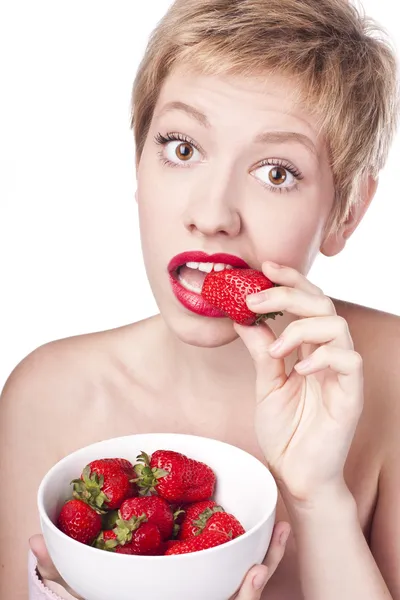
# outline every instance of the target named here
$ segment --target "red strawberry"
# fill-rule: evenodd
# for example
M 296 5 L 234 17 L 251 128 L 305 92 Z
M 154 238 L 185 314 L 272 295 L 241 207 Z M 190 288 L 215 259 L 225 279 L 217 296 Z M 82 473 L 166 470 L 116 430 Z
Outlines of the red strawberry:
M 164 555 L 165 555 L 168 550 L 176 545 L 180 543 L 179 540 L 168 540 L 164 542 L 163 543 L 161 547 L 163 556 Z
M 158 450 L 152 454 L 151 458 L 144 452 L 138 456 L 139 464 L 134 465 L 138 480 L 139 493 L 145 494 L 149 492 L 156 493 L 170 502 L 183 502 L 188 503 L 208 499 L 213 495 L 216 480 L 215 475 L 209 466 L 177 452 L 168 450 Z
M 96 539 L 94 545 L 100 549 L 114 551 L 115 548 L 120 545 L 126 545 L 131 542 L 135 533 L 140 527 L 141 525 L 145 523 L 147 519 L 145 515 L 141 515 L 140 517 L 133 516 L 128 522 L 122 519 L 117 519 L 114 528 L 101 531 L 101 532 Z
M 145 514 L 149 523 L 154 523 L 159 528 L 161 535 L 164 540 L 172 536 L 174 521 L 174 517 L 172 509 L 168 502 L 164 499 L 158 496 L 149 496 L 143 497 L 130 498 L 124 501 L 121 506 L 119 512 L 120 516 L 123 520 L 128 521 L 133 517 L 138 517 L 143 514 Z
M 136 531 L 133 532 L 131 541 L 123 546 L 117 546 L 115 550 L 118 553 L 138 555 L 156 555 L 162 543 L 162 538 L 158 527 L 153 523 L 144 522 Z
M 245 533 L 245 531 L 240 522 L 231 514 L 224 512 L 215 512 L 211 515 L 211 511 L 209 515 L 203 513 L 198 522 L 202 523 L 199 528 L 199 531 L 217 531 L 224 532 L 232 537 L 233 539 Z
M 207 510 L 210 511 L 210 515 L 214 513 L 223 511 L 222 507 L 218 506 L 216 502 L 211 500 L 207 500 L 205 501 L 197 502 L 188 506 L 184 511 L 184 516 L 180 526 L 178 537 L 179 540 L 184 540 L 194 536 L 200 531 L 198 521 L 203 513 Z M 202 520 L 201 525 L 204 524 Z
M 274 287 L 276 285 L 261 272 L 253 269 L 226 269 L 222 271 L 212 271 L 206 275 L 201 292 L 201 296 L 209 302 L 210 304 L 224 312 L 229 318 L 238 323 L 244 325 L 251 325 L 258 324 L 263 320 L 267 318 L 275 319 L 275 315 L 282 315 L 282 312 L 273 312 L 261 315 L 257 315 L 248 308 L 246 302 L 246 297 L 251 294 Z
M 102 525 L 101 516 L 91 507 L 84 501 L 77 499 L 71 499 L 64 504 L 60 512 L 57 523 L 60 530 L 70 537 L 85 544 L 91 544 L 99 533 Z
M 119 508 L 123 501 L 127 498 L 136 495 L 136 485 L 130 481 L 135 477 L 134 466 L 125 459 L 115 458 L 106 458 L 93 461 L 84 468 L 80 479 L 76 479 L 71 482 L 74 488 L 73 494 L 75 498 L 78 498 L 86 501 L 97 509 L 114 509 Z
M 189 553 L 203 550 L 217 546 L 228 542 L 231 538 L 226 533 L 218 531 L 205 531 L 198 535 L 184 541 L 180 541 L 176 544 L 175 544 L 166 551 L 165 555 L 172 555 Z

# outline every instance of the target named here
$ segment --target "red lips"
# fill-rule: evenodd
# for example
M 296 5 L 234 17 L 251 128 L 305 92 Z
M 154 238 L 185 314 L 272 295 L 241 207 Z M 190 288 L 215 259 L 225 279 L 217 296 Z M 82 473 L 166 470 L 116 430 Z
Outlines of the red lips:
M 222 253 L 218 253 L 209 255 L 201 251 L 187 251 L 189 252 L 184 252 L 177 255 L 169 262 L 168 269 L 170 273 L 174 271 L 184 264 L 190 262 L 199 262 L 218 263 L 227 264 L 237 268 L 250 268 L 250 266 L 242 259 L 234 255 Z
M 183 287 L 178 278 L 176 272 L 178 268 L 189 262 L 194 262 L 221 263 L 226 265 L 230 265 L 235 268 L 250 268 L 248 264 L 239 257 L 225 253 L 207 254 L 201 251 L 189 251 L 177 255 L 169 263 L 168 268 L 170 281 L 174 295 L 180 303 L 182 305 L 191 312 L 205 317 L 214 318 L 226 318 L 225 313 L 217 309 L 208 302 L 198 293 L 193 292 Z

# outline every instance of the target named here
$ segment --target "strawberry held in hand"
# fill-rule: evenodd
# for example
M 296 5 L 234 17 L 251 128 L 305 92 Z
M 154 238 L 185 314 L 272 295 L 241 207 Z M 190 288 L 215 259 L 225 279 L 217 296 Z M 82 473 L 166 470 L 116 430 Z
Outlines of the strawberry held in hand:
M 250 325 L 259 324 L 263 319 L 270 318 L 275 319 L 275 315 L 282 315 L 282 312 L 272 312 L 260 315 L 254 313 L 247 307 L 246 300 L 246 296 L 274 287 L 276 285 L 261 272 L 253 269 L 226 269 L 222 271 L 211 271 L 205 278 L 201 292 L 201 296 L 212 305 L 225 313 L 230 318 L 237 323 L 243 325 Z
M 139 464 L 135 464 L 136 480 L 140 493 L 145 494 L 149 492 L 157 494 L 170 502 L 186 503 L 209 499 L 214 491 L 216 478 L 211 468 L 205 464 L 190 458 L 178 452 L 167 450 L 158 450 L 149 457 L 145 452 L 138 456 Z

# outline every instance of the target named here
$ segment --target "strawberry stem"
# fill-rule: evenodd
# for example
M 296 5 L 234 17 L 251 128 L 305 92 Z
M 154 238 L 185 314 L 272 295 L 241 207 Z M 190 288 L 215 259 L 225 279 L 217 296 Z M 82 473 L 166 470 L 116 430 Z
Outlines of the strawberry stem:
M 271 319 L 275 320 L 276 316 L 283 316 L 283 312 L 273 312 L 269 313 L 263 314 L 258 315 L 254 323 L 256 325 L 260 325 L 264 320 Z
M 137 477 L 129 481 L 136 483 L 139 489 L 139 495 L 155 494 L 159 479 L 169 474 L 168 471 L 155 467 L 151 468 L 149 455 L 142 451 L 140 455 L 137 456 L 138 464 L 134 465 L 134 470 L 137 475 Z
M 105 511 L 103 505 L 110 501 L 106 494 L 101 490 L 104 483 L 104 476 L 91 471 L 89 465 L 86 465 L 82 473 L 82 479 L 75 479 L 71 481 L 73 488 L 73 497 L 84 501 L 96 510 L 99 514 L 103 514 Z

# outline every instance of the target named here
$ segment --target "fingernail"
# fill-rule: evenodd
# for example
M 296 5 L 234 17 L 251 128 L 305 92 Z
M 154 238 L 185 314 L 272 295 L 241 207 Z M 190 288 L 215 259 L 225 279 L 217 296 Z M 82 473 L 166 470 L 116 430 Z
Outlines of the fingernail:
M 289 529 L 282 532 L 279 539 L 279 543 L 283 546 L 285 545 L 287 541 L 290 534 L 290 529 Z
M 263 291 L 258 293 L 247 296 L 246 301 L 250 304 L 254 306 L 263 302 L 267 299 L 269 295 L 267 291 Z
M 266 583 L 267 579 L 267 573 L 258 573 L 253 579 L 253 585 L 254 589 L 258 590 L 262 588 Z
M 296 369 L 301 370 L 306 370 L 311 364 L 311 359 L 310 357 L 304 360 L 303 360 L 296 365 Z
M 270 261 L 266 261 L 266 263 L 267 263 L 271 266 L 275 268 L 281 268 L 281 265 L 278 264 L 274 262 Z
M 274 352 L 281 348 L 282 344 L 283 346 L 284 341 L 283 337 L 279 337 L 269 348 L 269 352 L 270 351 Z

